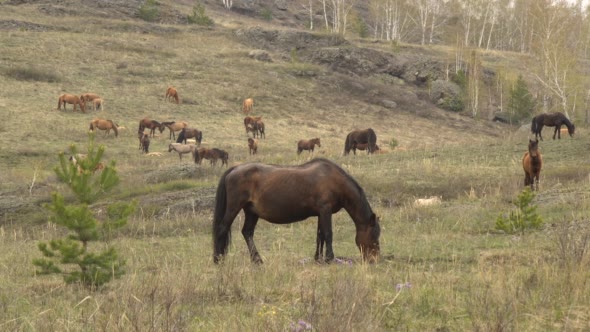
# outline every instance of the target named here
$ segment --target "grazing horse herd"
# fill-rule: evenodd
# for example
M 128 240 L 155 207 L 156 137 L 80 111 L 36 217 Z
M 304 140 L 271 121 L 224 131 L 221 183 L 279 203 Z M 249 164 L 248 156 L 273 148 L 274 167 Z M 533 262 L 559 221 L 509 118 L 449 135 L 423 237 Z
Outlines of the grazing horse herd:
M 229 244 L 231 225 L 239 212 L 243 210 L 245 217 L 242 233 L 249 250 L 251 260 L 256 263 L 263 263 L 253 241 L 254 229 L 259 218 L 278 224 L 285 224 L 300 221 L 312 216 L 318 217 L 315 260 L 334 261 L 332 245 L 332 215 L 344 207 L 356 225 L 356 243 L 365 261 L 372 262 L 378 260 L 380 228 L 377 216 L 373 212 L 362 189 L 355 180 L 337 165 L 327 159 L 318 158 L 299 166 L 280 166 L 252 163 L 233 166 L 226 171 L 220 179 L 216 194 L 213 223 L 213 259 L 216 264 L 226 256 Z M 208 159 L 213 167 L 219 159 L 227 168 L 229 156 L 226 151 L 216 148 L 200 147 L 204 134 L 196 128 L 191 128 L 187 122 L 181 121 L 160 122 L 147 118 L 139 121 L 138 133 L 139 147 L 144 153 L 149 155 L 150 137 L 155 137 L 157 129 L 161 134 L 167 127 L 170 132 L 169 138 L 177 141 L 169 144 L 168 152 L 176 151 L 181 161 L 183 154 L 191 153 L 195 163 L 200 165 L 203 159 Z M 539 139 L 543 140 L 541 133 L 543 126 L 555 126 L 553 137 L 560 139 L 561 126 L 565 125 L 570 136 L 574 135 L 575 127 L 564 114 L 557 112 L 538 115 L 532 119 L 531 130 L 536 140 L 529 139 L 528 150 L 521 159 L 525 174 L 524 185 L 539 191 L 540 173 L 544 163 L 539 147 Z M 252 116 L 254 100 L 249 98 L 242 103 L 242 110 L 245 115 L 244 122 L 250 156 L 258 153 L 258 139 L 265 138 L 265 126 L 261 116 Z M 369 155 L 380 150 L 377 144 L 377 135 L 371 127 L 363 130 L 354 130 L 346 136 L 343 155 L 347 155 L 352 151 L 356 156 L 356 150 L 366 150 Z M 83 113 L 88 102 L 92 102 L 95 110 L 105 108 L 102 98 L 96 94 L 86 93 L 80 96 L 65 94 L 59 96 L 58 109 L 72 103 L 74 113 L 78 105 Z M 97 118 L 90 121 L 89 130 L 105 130 L 105 137 L 112 129 L 118 137 L 118 125 L 111 120 Z M 320 137 L 297 141 L 297 155 L 304 150 L 313 153 L 316 146 L 321 147 Z M 442 200 L 438 195 L 427 199 L 419 199 L 414 202 L 414 206 L 427 206 L 440 204 Z M 179 102 L 178 92 L 173 86 L 166 90 L 165 100 Z M 84 156 L 73 156 L 69 159 L 75 164 Z M 186 144 L 188 139 L 194 139 L 195 143 Z M 144 133 L 145 129 L 150 129 L 149 133 Z

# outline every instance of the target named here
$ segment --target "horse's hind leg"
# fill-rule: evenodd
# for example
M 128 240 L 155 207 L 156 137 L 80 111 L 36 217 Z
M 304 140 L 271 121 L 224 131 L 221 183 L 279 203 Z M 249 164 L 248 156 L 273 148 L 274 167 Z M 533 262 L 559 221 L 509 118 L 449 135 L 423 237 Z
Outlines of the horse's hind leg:
M 259 264 L 262 264 L 263 262 L 257 250 L 253 240 L 254 230 L 256 226 L 257 222 L 259 218 L 258 215 L 247 209 L 244 209 L 245 217 L 245 221 L 242 230 L 242 234 L 247 244 L 252 262 Z
M 325 262 L 331 262 L 334 258 L 334 254 L 332 246 L 333 233 L 332 232 L 332 215 L 331 210 L 327 210 L 320 213 L 318 220 L 318 224 L 319 230 L 318 234 L 323 234 L 323 238 L 321 235 L 319 240 L 324 242 L 326 246 L 325 258 Z
M 316 251 L 314 257 L 315 261 L 320 263 L 322 259 L 323 261 L 323 249 L 325 241 L 325 238 L 320 226 L 319 219 L 318 221 L 318 225 L 316 243 Z

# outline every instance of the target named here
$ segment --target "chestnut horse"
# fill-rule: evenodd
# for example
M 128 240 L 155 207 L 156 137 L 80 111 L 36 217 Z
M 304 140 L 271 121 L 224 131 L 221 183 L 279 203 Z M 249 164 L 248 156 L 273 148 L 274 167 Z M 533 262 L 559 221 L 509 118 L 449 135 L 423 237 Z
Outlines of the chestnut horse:
M 302 140 L 298 141 L 297 148 L 297 152 L 298 156 L 303 150 L 308 150 L 310 153 L 314 151 L 314 148 L 316 144 L 318 147 L 322 147 L 321 146 L 320 138 L 312 138 L 314 139 L 306 140 Z
M 187 127 L 181 130 L 176 141 L 178 143 L 187 143 L 187 139 L 191 138 L 195 138 L 196 142 L 197 142 L 197 146 L 201 146 L 202 138 L 203 136 L 201 131 L 195 128 L 191 128 Z
M 81 110 L 81 111 L 85 113 L 85 105 L 83 101 L 78 96 L 69 94 L 63 94 L 59 96 L 58 101 L 58 110 L 62 109 L 61 108 L 62 103 L 65 111 L 66 109 L 66 103 L 71 104 L 73 104 L 73 109 L 74 113 L 76 110 L 76 106 L 79 105 Z
M 93 93 L 85 93 L 81 95 L 80 98 L 85 105 L 85 107 L 88 102 L 92 102 L 96 99 L 98 99 L 102 98 L 98 95 Z
M 93 110 L 96 111 L 99 109 L 104 110 L 104 102 L 102 98 L 97 98 L 92 101 L 93 106 Z
M 216 165 L 218 159 L 222 160 L 221 166 L 228 165 L 228 154 L 226 151 L 216 148 L 198 148 L 198 158 L 194 154 L 194 160 L 196 164 L 201 164 L 203 158 L 209 160 L 211 165 Z
M 356 130 L 349 133 L 346 138 L 345 142 L 344 155 L 348 155 L 351 149 L 355 155 L 356 153 L 356 148 L 357 144 L 368 144 L 367 148 L 368 154 L 374 153 L 376 149 L 375 147 L 377 138 L 375 133 L 373 129 L 369 128 L 364 130 Z
M 252 138 L 248 138 L 248 140 L 249 154 L 252 155 L 257 153 L 258 143 L 257 145 L 257 140 Z
M 157 129 L 162 133 L 165 129 L 166 127 L 158 121 L 152 120 L 148 118 L 145 118 L 141 120 L 140 119 L 138 132 L 143 133 L 143 132 L 146 128 L 150 129 L 150 134 L 153 138 L 155 135 L 155 130 Z
M 323 257 L 323 247 L 326 246 L 325 261 L 329 262 L 334 260 L 332 222 L 332 215 L 342 209 L 346 210 L 356 226 L 356 244 L 362 255 L 363 260 L 376 263 L 380 251 L 379 244 L 380 228 L 378 218 L 372 210 L 363 190 L 355 180 L 340 167 L 331 161 L 319 158 L 298 166 L 282 166 L 251 163 L 234 166 L 226 171 L 220 179 L 216 194 L 213 224 L 213 258 L 215 263 L 219 263 L 227 253 L 231 235 L 231 226 L 239 212 L 243 210 L 245 218 L 241 231 L 250 253 L 251 260 L 256 263 L 263 263 L 253 240 L 255 227 L 259 218 L 275 224 L 286 224 L 301 221 L 314 216 L 318 217 L 315 259 L 319 262 Z
M 177 104 L 179 104 L 179 98 L 177 90 L 173 87 L 172 86 L 168 87 L 166 91 L 165 100 L 171 101 L 172 97 L 174 99 Z
M 528 151 L 524 154 L 522 162 L 525 174 L 524 185 L 526 186 L 530 186 L 531 190 L 538 190 L 539 188 L 540 174 L 542 166 L 542 156 L 538 148 L 538 138 L 534 141 L 529 139 Z
M 248 98 L 243 101 L 242 110 L 244 114 L 248 114 L 252 112 L 253 112 L 253 108 L 254 102 L 252 98 Z
M 563 113 L 559 112 L 555 112 L 551 113 L 544 113 L 536 116 L 532 119 L 531 128 L 531 132 L 535 134 L 535 138 L 540 137 L 541 141 L 543 140 L 541 133 L 543 126 L 555 127 L 553 138 L 554 140 L 556 136 L 560 139 L 560 130 L 562 125 L 565 125 L 567 127 L 569 135 L 573 137 L 575 130 L 575 126 Z
M 262 119 L 262 117 L 260 116 L 255 116 L 257 117 L 251 116 L 246 116 L 244 119 L 244 124 L 246 132 L 247 135 L 249 131 L 253 131 L 254 126 L 253 123 L 255 123 L 257 121 Z
M 183 121 L 172 121 L 170 122 L 162 122 L 162 125 L 166 126 L 169 130 L 170 132 L 169 139 L 176 139 L 175 131 L 180 131 L 184 128 L 188 127 L 188 123 Z
M 110 133 L 111 128 L 114 132 L 116 137 L 118 137 L 118 126 L 113 121 L 109 119 L 95 118 L 90 123 L 89 129 L 93 132 L 95 128 L 97 129 L 104 130 L 106 131 L 104 135 L 105 136 Z

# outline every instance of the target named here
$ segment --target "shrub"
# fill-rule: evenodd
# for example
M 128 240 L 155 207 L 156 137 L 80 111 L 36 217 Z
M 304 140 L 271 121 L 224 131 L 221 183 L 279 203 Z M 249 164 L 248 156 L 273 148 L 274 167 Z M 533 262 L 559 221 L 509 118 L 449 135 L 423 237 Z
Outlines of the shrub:
M 52 72 L 48 72 L 38 69 L 29 67 L 25 68 L 10 68 L 5 71 L 5 76 L 10 77 L 17 80 L 24 81 L 35 81 L 52 83 L 60 81 L 60 77 Z
M 389 145 L 392 150 L 396 148 L 399 144 L 399 142 L 394 138 L 393 137 L 389 143 Z
M 523 234 L 526 229 L 538 229 L 542 227 L 543 221 L 536 211 L 536 206 L 531 204 L 536 194 L 528 188 L 521 192 L 513 203 L 517 209 L 513 211 L 511 211 L 509 216 L 505 217 L 501 215 L 496 219 L 496 229 L 503 231 L 509 234 L 519 233 Z
M 205 14 L 205 7 L 201 4 L 199 3 L 194 6 L 192 15 L 187 15 L 187 19 L 190 24 L 196 24 L 202 26 L 212 26 L 214 23 L 212 19 Z
M 264 8 L 263 10 L 262 8 L 261 14 L 262 18 L 268 21 L 271 21 L 272 19 L 272 11 L 270 9 L 266 8 Z
M 512 120 L 517 122 L 530 116 L 533 110 L 535 103 L 521 74 L 519 76 L 513 87 L 510 92 L 510 101 L 508 107 Z
M 147 21 L 151 22 L 156 21 L 159 15 L 158 3 L 154 0 L 146 0 L 144 4 L 140 6 L 139 11 L 139 17 L 144 20 Z
M 69 229 L 69 234 L 63 238 L 39 243 L 38 247 L 45 258 L 34 259 L 33 264 L 39 268 L 38 274 L 62 274 L 66 283 L 78 283 L 90 287 L 98 287 L 123 274 L 124 260 L 120 259 L 116 250 L 110 246 L 103 251 L 91 250 L 88 244 L 100 240 L 108 240 L 112 235 L 113 231 L 126 225 L 128 216 L 135 211 L 135 202 L 129 203 L 118 202 L 107 206 L 105 219 L 99 224 L 88 205 L 107 193 L 119 183 L 114 161 L 103 168 L 99 175 L 94 172 L 101 164 L 101 159 L 104 152 L 104 146 L 95 148 L 92 134 L 90 138 L 87 157 L 78 159 L 75 163 L 67 159 L 63 152 L 59 154 L 60 165 L 54 169 L 60 181 L 64 182 L 73 191 L 78 202 L 71 204 L 65 202 L 64 196 L 56 192 L 52 194 L 51 202 L 43 205 L 50 213 L 50 221 Z M 73 144 L 70 148 L 72 156 L 77 156 L 76 148 Z

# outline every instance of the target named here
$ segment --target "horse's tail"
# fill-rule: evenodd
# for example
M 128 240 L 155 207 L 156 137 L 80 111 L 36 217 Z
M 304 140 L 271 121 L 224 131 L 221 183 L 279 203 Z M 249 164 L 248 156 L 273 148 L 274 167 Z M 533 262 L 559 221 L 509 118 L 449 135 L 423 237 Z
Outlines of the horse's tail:
M 369 127 L 368 132 L 368 152 L 370 153 L 374 153 L 375 149 L 376 143 L 377 138 L 375 133 L 373 129 Z
M 535 134 L 536 132 L 537 134 L 537 117 L 533 117 L 531 125 L 531 133 Z
M 93 121 L 90 122 L 89 130 L 93 131 L 94 129 L 93 125 Z
M 201 145 L 202 139 L 202 132 L 200 131 L 198 131 L 196 137 L 196 141 L 197 141 L 199 146 Z
M 113 131 L 114 131 L 116 137 L 118 137 L 118 128 L 117 124 L 116 124 L 111 120 L 106 120 L 110 123 L 111 123 Z
M 193 155 L 194 163 L 196 164 L 200 164 L 201 160 L 200 154 L 198 148 L 197 150 L 196 145 L 193 150 Z
M 233 166 L 223 174 L 219 182 L 216 194 L 212 233 L 213 235 L 213 246 L 214 254 L 213 258 L 215 263 L 218 263 L 219 261 L 227 252 L 228 247 L 231 241 L 231 227 L 229 227 L 223 223 L 227 205 L 227 200 L 226 177 L 234 168 Z

